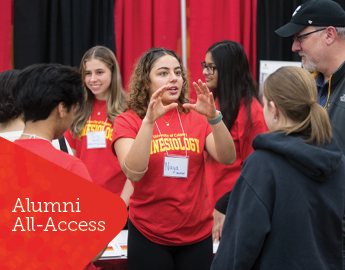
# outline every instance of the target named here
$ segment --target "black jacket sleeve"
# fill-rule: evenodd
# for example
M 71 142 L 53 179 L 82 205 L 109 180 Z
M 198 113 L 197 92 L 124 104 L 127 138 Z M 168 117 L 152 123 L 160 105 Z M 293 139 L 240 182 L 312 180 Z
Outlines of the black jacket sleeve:
M 226 215 L 223 229 L 219 246 L 211 268 L 211 270 L 236 269 L 247 270 L 254 269 L 255 261 L 259 256 L 267 234 L 270 230 L 270 218 L 267 210 L 261 199 L 257 196 L 252 187 L 248 185 L 246 181 L 240 176 L 236 183 L 231 195 Z
M 226 193 L 216 202 L 215 209 L 221 213 L 225 215 L 226 213 L 228 203 L 231 191 L 230 191 Z

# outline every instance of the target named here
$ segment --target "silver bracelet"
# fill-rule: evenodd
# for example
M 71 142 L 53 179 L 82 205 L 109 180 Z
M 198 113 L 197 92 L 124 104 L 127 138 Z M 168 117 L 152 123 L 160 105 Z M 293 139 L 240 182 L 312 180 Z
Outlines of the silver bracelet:
M 207 119 L 207 120 L 210 125 L 214 125 L 219 123 L 222 119 L 223 117 L 220 111 L 217 110 L 217 111 L 219 114 L 219 116 L 217 118 L 213 119 L 209 120 L 211 119 Z
M 130 169 L 126 166 L 125 159 L 123 163 L 125 168 L 132 173 L 137 174 L 144 174 L 148 169 L 148 167 L 143 171 L 140 172 L 134 171 Z

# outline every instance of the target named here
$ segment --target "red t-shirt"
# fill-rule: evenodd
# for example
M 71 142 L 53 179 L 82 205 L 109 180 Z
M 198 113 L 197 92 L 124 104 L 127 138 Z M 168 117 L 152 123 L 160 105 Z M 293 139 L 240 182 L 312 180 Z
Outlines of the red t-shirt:
M 205 117 L 191 110 L 188 114 L 180 113 L 184 134 L 181 127 L 177 112 L 173 109 L 165 114 L 163 118 L 156 121 L 161 133 L 161 136 L 155 124 L 153 131 L 151 145 L 151 153 L 147 172 L 139 182 L 133 183 L 134 189 L 129 205 L 129 218 L 136 228 L 148 239 L 156 243 L 166 245 L 185 245 L 198 242 L 206 238 L 211 234 L 212 226 L 212 210 L 208 198 L 205 175 L 205 165 L 203 155 L 206 137 L 211 133 L 211 129 Z M 113 142 L 122 137 L 135 139 L 143 121 L 131 110 L 117 117 L 114 124 Z M 186 156 L 186 150 L 189 157 L 188 178 L 181 178 L 163 177 L 164 157 L 166 153 L 166 148 L 169 155 L 175 155 Z M 169 121 L 172 116 L 168 127 L 164 121 Z
M 56 149 L 49 141 L 41 139 L 24 139 L 20 140 L 15 140 L 14 143 L 42 157 L 80 176 L 90 181 L 92 181 L 87 169 L 81 160 L 73 156 L 62 151 Z
M 111 121 L 107 120 L 107 114 L 106 101 L 102 101 L 94 99 L 93 110 L 91 115 L 91 119 L 88 118 L 87 122 L 83 130 L 82 130 L 80 138 L 74 138 L 69 129 L 64 135 L 72 149 L 76 149 L 76 156 L 84 162 L 89 171 L 94 183 L 118 195 L 121 194 L 126 178 L 121 168 L 117 158 L 112 153 L 112 146 L 113 124 Z M 87 149 L 87 132 L 102 131 L 103 127 L 106 135 L 106 148 L 91 149 Z
M 254 98 L 251 107 L 251 114 L 252 126 L 246 122 L 247 116 L 247 111 L 243 99 L 242 99 L 238 115 L 230 131 L 236 148 L 236 159 L 234 164 L 229 166 L 220 164 L 208 155 L 206 158 L 206 176 L 208 189 L 210 194 L 211 204 L 214 207 L 218 199 L 224 195 L 227 192 L 231 190 L 240 174 L 243 163 L 249 154 L 253 152 L 252 141 L 257 135 L 268 131 L 265 121 L 261 104 Z

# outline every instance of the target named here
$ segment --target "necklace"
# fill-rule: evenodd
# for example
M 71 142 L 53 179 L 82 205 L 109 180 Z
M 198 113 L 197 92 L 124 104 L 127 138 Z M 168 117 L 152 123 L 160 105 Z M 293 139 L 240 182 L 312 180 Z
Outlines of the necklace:
M 35 134 L 22 133 L 22 135 L 30 136 L 29 137 L 29 139 L 33 139 L 31 138 L 36 139 L 37 138 L 45 140 L 50 142 L 50 143 L 52 142 L 47 139 L 39 136 L 38 136 Z
M 99 107 L 95 108 L 96 110 L 97 112 L 98 110 L 97 115 L 99 115 L 101 114 L 101 110 L 103 110 L 103 109 L 106 105 L 106 104 L 100 108 Z
M 167 121 L 162 118 L 161 119 L 165 122 L 167 126 L 169 126 L 169 122 L 170 122 L 175 112 L 176 111 L 174 111 L 169 120 L 170 121 Z

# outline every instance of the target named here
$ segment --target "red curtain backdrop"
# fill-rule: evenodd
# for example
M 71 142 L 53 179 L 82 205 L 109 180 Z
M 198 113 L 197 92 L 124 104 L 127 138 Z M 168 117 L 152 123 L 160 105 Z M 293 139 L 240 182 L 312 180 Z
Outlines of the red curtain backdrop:
M 242 44 L 247 54 L 254 77 L 256 73 L 256 16 L 257 0 L 220 0 L 216 2 L 203 0 L 187 0 L 187 19 L 188 69 L 190 81 L 195 81 L 199 78 L 203 79 L 200 63 L 204 59 L 207 48 L 215 42 L 225 39 L 235 40 Z M 135 63 L 139 56 L 148 49 L 152 47 L 162 46 L 174 50 L 181 56 L 181 34 L 180 11 L 180 0 L 163 1 L 157 0 L 116 0 L 114 11 L 117 55 L 123 79 L 123 84 L 126 89 Z M 0 71 L 11 69 L 11 58 L 12 0 L 1 0 L 0 5 L 0 23 L 1 27 L 0 36 Z M 190 97 L 195 98 L 195 93 L 193 89 Z
M 236 41 L 242 44 L 247 54 L 254 79 L 256 72 L 256 18 L 257 0 L 218 0 L 218 2 L 202 0 L 187 0 L 187 42 L 188 76 L 191 83 L 200 79 L 204 80 L 200 62 L 204 60 L 206 51 L 213 43 L 224 39 L 228 39 Z M 180 0 L 167 1 L 153 0 L 143 0 L 139 1 L 131 0 L 117 0 L 115 3 L 115 29 L 117 56 L 122 74 L 124 87 L 128 90 L 127 86 L 135 63 L 139 56 L 149 48 L 160 46 L 175 50 L 178 55 L 182 56 L 181 45 Z M 196 94 L 192 86 L 192 89 L 190 97 L 195 100 Z
M 196 81 L 200 79 L 204 81 L 200 62 L 204 61 L 207 49 L 215 42 L 225 39 L 232 40 L 240 43 L 244 48 L 246 52 L 254 79 L 256 72 L 256 18 L 257 0 L 222 0 L 212 1 L 186 0 L 190 11 L 188 21 L 189 29 L 190 49 L 189 64 L 188 69 L 191 82 Z M 195 99 L 196 93 L 192 87 L 191 98 Z
M 115 37 L 117 57 L 122 75 L 124 88 L 128 91 L 128 85 L 130 77 L 137 59 L 147 50 L 152 47 L 164 47 L 176 51 L 181 57 L 181 33 L 180 10 L 180 0 L 160 1 L 162 0 L 116 0 L 114 9 L 115 33 Z
M 0 35 L 0 72 L 5 71 L 11 69 L 11 49 L 12 43 L 11 45 L 12 35 L 12 0 L 1 0 L 0 3 L 0 24 L 1 28 Z

